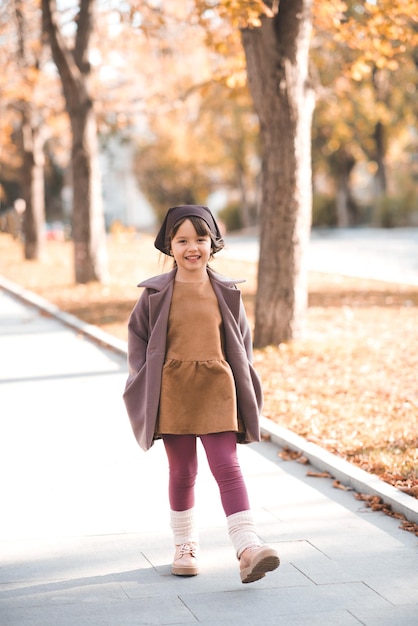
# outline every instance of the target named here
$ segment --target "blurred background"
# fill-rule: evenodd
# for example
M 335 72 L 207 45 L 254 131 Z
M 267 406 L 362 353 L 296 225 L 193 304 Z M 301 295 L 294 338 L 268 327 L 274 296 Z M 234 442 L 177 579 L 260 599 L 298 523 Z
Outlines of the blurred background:
M 95 113 L 106 229 L 125 227 L 149 230 L 175 200 L 210 204 L 230 231 L 257 225 L 261 195 L 261 162 L 258 119 L 247 87 L 245 60 L 238 30 L 272 2 L 205 2 L 182 0 L 138 2 L 102 0 L 92 3 L 62 0 L 42 4 L 56 8 L 55 20 L 63 44 L 71 51 L 84 44 L 77 30 L 86 4 L 96 5 L 88 47 L 82 50 L 89 99 Z M 417 46 L 416 2 L 314 2 L 308 71 L 316 102 L 312 125 L 312 226 L 341 227 L 360 225 L 387 227 L 418 226 Z M 25 204 L 43 213 L 49 237 L 71 234 L 72 199 L 70 103 L 62 95 L 64 77 L 57 71 L 45 33 L 51 26 L 42 22 L 42 5 L 36 0 L 2 0 L 0 11 L 1 64 L 0 93 L 0 195 L 2 216 L 11 211 L 21 213 Z M 9 217 L 9 228 L 13 228 L 13 217 Z

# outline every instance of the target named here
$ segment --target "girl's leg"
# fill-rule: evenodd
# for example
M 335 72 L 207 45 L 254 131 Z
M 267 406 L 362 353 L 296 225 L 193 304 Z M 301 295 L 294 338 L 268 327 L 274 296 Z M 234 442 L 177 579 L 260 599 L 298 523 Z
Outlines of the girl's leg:
M 237 455 L 236 433 L 232 432 L 224 432 L 201 436 L 201 440 L 204 447 L 211 471 L 219 487 L 222 505 L 227 516 L 249 509 L 249 501 L 246 487 Z
M 236 551 L 238 558 L 247 547 L 260 544 L 250 508 L 248 495 L 237 454 L 236 436 L 234 432 L 224 432 L 202 436 L 201 440 L 205 449 L 211 471 L 218 484 L 222 503 L 227 519 L 230 537 Z
M 194 507 L 194 489 L 197 473 L 198 466 L 196 448 L 196 437 L 193 435 L 164 435 L 163 440 L 168 459 L 169 467 L 169 498 L 171 510 L 178 511 L 183 511 L 188 510 Z
M 266 572 L 276 569 L 280 563 L 277 553 L 271 548 L 262 544 L 257 534 L 252 514 L 250 510 L 248 495 L 237 455 L 236 445 L 236 435 L 232 432 L 226 432 L 202 436 L 201 439 L 206 452 L 210 468 L 219 486 L 222 504 L 227 517 L 228 529 L 230 537 L 240 563 L 241 579 L 243 583 L 253 582 L 263 577 Z
M 169 463 L 169 484 L 170 522 L 173 533 L 176 550 L 171 570 L 174 575 L 188 576 L 198 574 L 198 569 L 196 555 L 198 542 L 194 514 L 194 489 L 197 471 L 196 437 L 192 435 L 164 435 L 163 439 Z

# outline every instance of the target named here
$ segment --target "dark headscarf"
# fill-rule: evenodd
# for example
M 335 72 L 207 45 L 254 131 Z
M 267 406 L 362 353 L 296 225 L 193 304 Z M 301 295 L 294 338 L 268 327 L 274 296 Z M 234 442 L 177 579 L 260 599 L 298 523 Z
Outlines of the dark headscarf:
M 156 248 L 165 254 L 169 255 L 169 250 L 167 249 L 168 237 L 176 223 L 180 220 L 192 216 L 201 217 L 207 224 L 211 232 L 217 240 L 221 238 L 221 234 L 215 219 L 208 207 L 197 205 L 181 205 L 169 209 L 154 242 Z

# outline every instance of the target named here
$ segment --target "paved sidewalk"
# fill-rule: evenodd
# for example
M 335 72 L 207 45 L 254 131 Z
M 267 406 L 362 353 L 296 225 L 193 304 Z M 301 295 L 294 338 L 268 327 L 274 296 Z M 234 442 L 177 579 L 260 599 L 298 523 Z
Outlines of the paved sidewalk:
M 307 251 L 307 264 L 310 271 L 336 274 L 392 282 L 414 286 L 418 286 L 418 228 L 400 228 L 388 229 L 359 227 L 339 229 L 314 228 L 311 233 L 310 241 Z M 230 233 L 226 240 L 226 247 L 222 254 L 230 257 L 257 261 L 259 253 L 259 240 L 254 234 Z
M 152 624 L 223 626 L 250 625 L 337 626 L 415 626 L 418 622 L 418 540 L 413 534 L 400 530 L 398 520 L 368 510 L 348 492 L 332 488 L 332 480 L 306 477 L 306 465 L 280 460 L 278 446 L 271 442 L 238 447 L 260 536 L 278 549 L 282 562 L 281 568 L 249 586 L 240 583 L 237 563 L 227 533 L 216 487 L 202 455 L 196 496 L 201 538 L 201 575 L 188 579 L 170 576 L 172 542 L 168 524 L 167 463 L 160 441 L 147 454 L 141 451 L 133 438 L 121 398 L 127 372 L 124 353 L 107 349 L 56 319 L 0 291 L 0 459 L 1 483 L 0 551 L 0 625 L 8 626 L 121 626 Z

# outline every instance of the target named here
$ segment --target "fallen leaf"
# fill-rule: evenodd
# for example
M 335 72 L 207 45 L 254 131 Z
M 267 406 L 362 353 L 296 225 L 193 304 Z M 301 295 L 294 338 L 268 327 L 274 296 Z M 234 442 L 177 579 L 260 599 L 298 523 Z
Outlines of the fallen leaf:
M 286 447 L 282 449 L 284 450 L 278 452 L 278 456 L 284 460 L 288 461 L 289 460 L 296 460 L 302 457 L 302 453 L 300 451 L 296 451 L 291 449 L 287 447 Z
M 307 471 L 306 475 L 310 477 L 325 478 L 332 478 L 331 474 L 330 474 L 327 472 L 321 472 Z
M 352 489 L 350 486 L 346 486 L 342 484 L 341 484 L 339 480 L 335 480 L 333 483 L 333 487 L 336 488 L 346 491 L 352 491 Z

